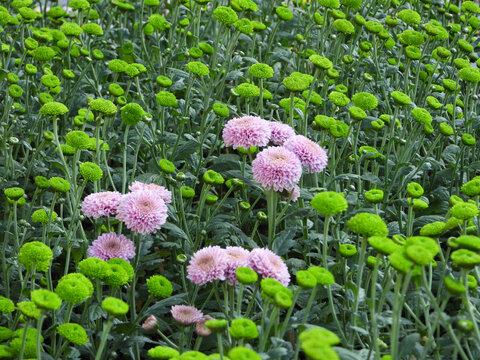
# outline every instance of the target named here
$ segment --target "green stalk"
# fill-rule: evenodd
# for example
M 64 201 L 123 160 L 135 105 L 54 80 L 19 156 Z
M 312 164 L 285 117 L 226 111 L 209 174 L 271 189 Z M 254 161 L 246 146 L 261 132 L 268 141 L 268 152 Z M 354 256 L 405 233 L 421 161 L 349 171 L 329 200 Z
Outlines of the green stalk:
M 44 312 L 42 311 L 40 311 L 37 322 L 36 342 L 36 354 L 37 360 L 41 360 L 42 347 L 41 344 L 41 332 L 43 321 L 45 317 Z
M 113 324 L 113 318 L 110 314 L 108 317 L 107 323 L 104 329 L 101 340 L 100 345 L 96 354 L 95 360 L 99 360 L 102 359 L 103 350 L 104 350 L 107 341 L 108 335 L 110 331 Z
M 278 195 L 273 189 L 266 190 L 267 203 L 267 207 L 268 213 L 267 211 L 268 223 L 268 249 L 272 249 L 273 245 L 273 241 L 275 236 L 275 229 L 276 209 L 277 205 Z

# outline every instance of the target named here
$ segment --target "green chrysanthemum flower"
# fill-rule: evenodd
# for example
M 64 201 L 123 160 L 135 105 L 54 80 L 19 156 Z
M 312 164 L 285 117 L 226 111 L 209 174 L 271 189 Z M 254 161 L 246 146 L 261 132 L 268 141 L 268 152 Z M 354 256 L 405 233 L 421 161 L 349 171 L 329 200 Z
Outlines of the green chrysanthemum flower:
M 54 310 L 58 309 L 61 305 L 61 300 L 59 296 L 55 293 L 51 291 L 44 289 L 39 289 L 32 291 L 30 295 L 32 300 L 38 308 L 46 310 Z
M 388 230 L 386 225 L 384 221 L 377 215 L 363 212 L 365 213 L 359 213 L 350 218 L 348 222 L 348 227 L 355 233 L 362 236 L 388 236 Z
M 450 210 L 450 214 L 454 217 L 461 220 L 467 220 L 472 218 L 478 215 L 479 211 L 479 210 L 475 204 L 469 203 L 461 203 L 454 205 Z
M 102 302 L 102 308 L 111 315 L 117 317 L 124 315 L 128 312 L 130 306 L 123 301 L 117 298 L 111 297 L 106 297 Z
M 50 266 L 50 261 L 52 260 L 53 256 L 52 250 L 46 245 L 41 242 L 36 241 L 23 244 L 18 254 L 18 261 L 28 270 L 32 270 L 35 265 L 35 271 L 42 272 L 46 272 Z
M 344 194 L 329 191 L 325 191 L 315 195 L 311 202 L 311 207 L 321 214 L 325 216 L 332 216 L 337 214 L 346 210 L 348 206 L 348 204 L 343 195 Z
M 81 325 L 73 323 L 65 323 L 57 326 L 57 331 L 59 335 L 63 337 L 72 343 L 76 345 L 86 345 L 88 341 L 88 337 L 86 331 Z
M 64 276 L 60 279 L 54 291 L 59 295 L 62 300 L 70 303 L 74 305 L 78 304 L 84 301 L 90 297 L 93 293 L 93 286 L 90 280 L 82 274 L 78 273 L 72 273 Z
M 151 295 L 160 297 L 165 298 L 171 296 L 173 290 L 172 285 L 168 279 L 160 275 L 154 275 L 147 279 L 146 283 L 147 283 L 148 290 Z

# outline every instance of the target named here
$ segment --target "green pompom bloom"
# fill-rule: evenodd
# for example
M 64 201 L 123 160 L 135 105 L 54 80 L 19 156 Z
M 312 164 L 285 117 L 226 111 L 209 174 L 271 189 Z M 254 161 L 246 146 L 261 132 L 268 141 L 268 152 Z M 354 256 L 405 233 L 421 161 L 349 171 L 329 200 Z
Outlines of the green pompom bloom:
M 347 105 L 350 103 L 350 99 L 344 94 L 340 92 L 336 91 L 332 91 L 329 95 L 328 97 L 330 101 L 331 101 L 336 105 L 340 107 L 342 107 Z
M 4 190 L 4 193 L 6 197 L 13 200 L 17 200 L 24 196 L 25 193 L 23 189 L 18 187 L 12 187 Z
M 229 109 L 225 104 L 219 103 L 215 103 L 212 108 L 216 115 L 217 114 L 219 116 L 228 117 L 230 113 Z
M 413 198 L 417 198 L 421 197 L 424 193 L 424 191 L 423 187 L 419 184 L 415 182 L 412 182 L 407 185 L 407 194 Z
M 77 24 L 72 22 L 64 22 L 60 28 L 61 31 L 67 36 L 75 37 L 78 36 L 83 33 L 83 31 L 81 27 Z
M 249 74 L 256 78 L 263 79 L 265 79 L 273 77 L 274 72 L 272 67 L 266 64 L 262 63 L 257 63 L 252 65 L 251 65 L 249 69 L 248 70 Z
M 299 270 L 296 274 L 296 281 L 299 286 L 305 289 L 313 288 L 317 285 L 317 281 L 315 276 L 312 273 L 305 270 Z
M 373 203 L 378 203 L 382 202 L 384 198 L 384 194 L 383 190 L 379 189 L 371 189 L 365 193 L 365 198 L 368 202 Z
M 279 18 L 286 21 L 291 20 L 293 17 L 293 13 L 287 8 L 283 6 L 280 6 L 275 9 L 276 13 Z
M 171 282 L 166 278 L 160 275 L 154 275 L 147 279 L 146 283 L 147 283 L 148 290 L 151 295 L 160 297 L 165 298 L 170 297 L 173 291 Z
M 34 211 L 31 216 L 32 221 L 36 223 L 40 223 L 46 225 L 49 221 L 52 222 L 58 217 L 58 214 L 54 211 L 52 211 L 48 210 L 48 212 L 44 209 L 39 209 L 35 211 Z
M 4 314 L 8 314 L 14 311 L 15 310 L 15 306 L 13 302 L 9 299 L 5 297 L 1 296 L 0 297 L 0 313 Z
M 213 11 L 213 15 L 216 20 L 227 26 L 231 26 L 232 25 L 238 20 L 238 16 L 237 14 L 232 8 L 224 6 L 219 6 Z
M 16 306 L 19 311 L 26 317 L 36 319 L 40 316 L 41 310 L 36 306 L 34 302 L 30 301 L 24 301 L 23 302 L 19 302 Z
M 108 100 L 101 98 L 90 101 L 89 106 L 92 110 L 99 112 L 106 116 L 112 116 L 116 114 L 117 112 L 117 108 L 115 104 L 109 100 Z
M 193 198 L 195 195 L 195 190 L 192 188 L 188 186 L 182 186 L 180 190 L 183 198 L 188 199 Z
M 178 102 L 176 96 L 172 93 L 168 91 L 160 91 L 160 92 L 156 94 L 156 100 L 158 104 L 162 106 L 169 107 L 178 108 Z
M 93 182 L 97 181 L 101 179 L 103 175 L 103 171 L 102 170 L 97 164 L 90 162 L 85 162 L 81 164 L 80 163 L 79 169 L 80 173 L 85 180 Z
M 104 260 L 94 257 L 90 257 L 80 261 L 79 266 L 80 273 L 93 279 L 99 279 L 101 280 L 105 278 L 109 275 L 110 269 L 109 265 Z
M 90 138 L 84 131 L 69 131 L 66 136 L 65 139 L 68 145 L 74 148 L 79 149 L 87 149 Z
M 386 225 L 384 221 L 377 215 L 363 212 L 364 213 L 359 213 L 350 218 L 348 222 L 348 227 L 355 233 L 362 236 L 388 236 L 388 230 Z
M 352 244 L 343 244 L 339 245 L 339 252 L 342 257 L 348 258 L 353 256 L 357 254 L 358 251 L 356 247 Z
M 456 280 L 450 276 L 448 276 L 444 278 L 444 283 L 446 288 L 451 294 L 455 296 L 459 296 L 466 292 L 466 288 L 462 283 L 460 280 Z
M 84 301 L 90 297 L 93 293 L 93 286 L 90 280 L 82 274 L 78 273 L 72 273 L 64 276 L 60 279 L 54 291 L 59 295 L 62 300 L 70 303 L 74 305 L 78 304 Z
M 143 118 L 145 114 L 144 110 L 139 104 L 135 103 L 129 103 L 121 108 L 121 118 L 123 123 L 128 126 L 133 126 L 138 124 Z
M 81 325 L 73 323 L 65 323 L 57 326 L 57 331 L 59 334 L 70 342 L 76 345 L 86 345 L 88 341 L 88 337 L 86 331 Z
M 172 85 L 173 83 L 171 79 L 165 76 L 161 75 L 158 75 L 156 79 L 157 84 L 163 87 L 168 87 Z
M 479 264 L 480 264 L 480 255 L 470 250 L 466 249 L 459 249 L 461 250 L 456 250 L 451 254 L 451 258 L 455 265 L 461 268 L 464 268 L 469 269 L 474 267 Z
M 172 348 L 164 346 L 157 346 L 148 350 L 148 354 L 151 358 L 158 359 L 167 360 L 175 358 L 179 356 L 180 354 L 178 351 Z
M 236 270 L 236 276 L 238 281 L 242 284 L 247 285 L 258 281 L 258 275 L 255 271 L 248 267 L 238 267 Z
M 229 351 L 228 356 L 229 356 L 231 360 L 260 360 L 262 359 L 258 353 L 253 350 L 250 349 L 242 346 L 238 346 L 238 347 L 233 348 Z
M 175 166 L 172 162 L 167 159 L 161 159 L 159 162 L 159 164 L 160 170 L 166 174 L 170 174 L 176 171 Z
M 127 273 L 124 268 L 120 265 L 116 264 L 108 264 L 110 270 L 107 275 L 103 280 L 105 284 L 110 285 L 114 287 L 119 287 L 126 284 L 129 281 L 129 277 Z
M 327 70 L 331 68 L 333 68 L 333 63 L 327 58 L 316 54 L 309 56 L 309 60 L 315 65 L 315 67 L 319 68 L 323 70 Z
M 109 265 L 116 265 L 121 266 L 126 273 L 127 275 L 127 282 L 133 281 L 132 280 L 135 272 L 132 265 L 130 263 L 123 259 L 117 258 L 112 258 L 107 261 L 108 266 Z
M 408 105 L 412 102 L 409 96 L 399 91 L 393 91 L 391 94 L 391 96 L 397 104 L 402 105 Z
M 54 101 L 46 103 L 39 109 L 40 114 L 44 115 L 48 115 L 54 117 L 62 115 L 68 112 L 69 111 L 67 107 L 63 104 L 58 102 L 52 102 Z
M 476 141 L 476 140 L 471 134 L 465 133 L 463 134 L 462 135 L 462 142 L 467 146 L 471 146 L 475 145 Z
M 412 276 L 418 276 L 421 272 L 421 268 L 412 261 L 410 259 L 407 254 L 405 249 L 401 249 L 394 252 L 388 256 L 388 258 L 393 268 L 394 268 L 398 271 L 403 274 L 407 274 L 408 272 L 412 270 Z
M 102 302 L 102 309 L 109 313 L 111 315 L 117 317 L 124 315 L 128 312 L 129 308 L 129 305 L 123 301 L 117 298 L 111 297 L 106 297 Z
M 205 322 L 205 326 L 209 329 L 214 332 L 220 332 L 224 330 L 228 325 L 228 321 L 224 319 L 215 319 L 213 320 L 209 320 Z
M 202 177 L 204 182 L 210 185 L 221 185 L 224 183 L 224 179 L 222 175 L 212 170 L 207 170 Z
M 319 343 L 324 346 L 333 346 L 339 344 L 341 341 L 339 337 L 333 332 L 323 328 L 319 327 L 306 330 L 300 333 L 299 338 L 300 342 L 302 343 L 310 341 L 314 341 Z
M 30 295 L 32 300 L 39 309 L 50 310 L 54 310 L 58 309 L 61 305 L 61 300 L 59 296 L 55 293 L 51 291 L 44 289 L 39 289 L 32 291 Z
M 308 273 L 309 272 L 316 278 L 318 286 L 319 285 L 328 286 L 328 285 L 332 285 L 335 281 L 333 274 L 325 268 L 316 266 L 312 266 L 307 269 Z
M 32 270 L 35 265 L 36 272 L 45 272 L 49 269 L 50 265 L 50 261 L 52 260 L 53 256 L 52 250 L 46 245 L 41 242 L 37 241 L 33 241 L 24 244 L 20 249 L 18 255 L 18 261 L 28 270 Z
M 259 335 L 256 324 L 252 320 L 248 319 L 233 319 L 229 329 L 229 333 L 231 334 L 234 339 L 238 339 L 251 340 L 258 338 Z
M 148 23 L 152 25 L 155 30 L 162 31 L 169 29 L 171 25 L 162 15 L 158 14 L 151 14 L 148 20 Z
M 206 76 L 208 76 L 210 72 L 207 66 L 204 64 L 200 62 L 194 61 L 195 62 L 191 62 L 187 63 L 186 67 L 187 71 L 188 71 L 196 75 L 201 77 Z
M 237 86 L 234 90 L 234 92 L 238 95 L 249 98 L 252 97 L 257 97 L 260 95 L 260 91 L 259 87 L 251 83 L 242 83 Z
M 440 222 L 435 222 L 424 225 L 420 230 L 420 235 L 423 236 L 429 236 L 429 237 L 442 235 L 441 234 L 446 230 L 446 224 L 443 222 L 438 221 Z
M 310 84 L 309 83 L 303 76 L 294 76 L 290 75 L 290 76 L 283 79 L 283 85 L 289 90 L 295 92 L 301 92 L 307 89 Z
M 479 211 L 479 210 L 475 204 L 469 203 L 461 203 L 454 205 L 450 210 L 450 214 L 454 217 L 461 220 L 467 220 L 472 218 L 478 215 Z
M 321 214 L 325 216 L 331 216 L 335 215 L 344 211 L 348 208 L 348 204 L 344 197 L 342 193 L 339 193 L 330 191 L 326 191 L 315 195 L 311 202 L 311 207 Z

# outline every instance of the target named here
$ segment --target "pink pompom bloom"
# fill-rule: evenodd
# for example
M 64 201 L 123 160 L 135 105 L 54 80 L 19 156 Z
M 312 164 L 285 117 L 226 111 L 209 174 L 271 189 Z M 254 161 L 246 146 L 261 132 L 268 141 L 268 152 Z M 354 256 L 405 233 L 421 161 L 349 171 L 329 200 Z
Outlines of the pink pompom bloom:
M 306 167 L 309 173 L 320 172 L 325 168 L 328 162 L 328 158 L 326 153 L 323 148 L 316 143 L 312 141 L 306 137 L 301 135 L 295 135 L 287 140 L 283 146 L 297 155 L 300 160 L 303 167 Z
M 117 219 L 125 223 L 127 228 L 138 234 L 146 234 L 155 233 L 167 221 L 167 207 L 164 201 L 157 192 L 149 190 L 140 190 L 123 195 L 116 214 Z
M 100 235 L 92 244 L 87 250 L 88 257 L 94 257 L 99 258 L 105 261 L 114 258 L 119 258 L 128 261 L 135 256 L 135 248 L 134 243 L 125 236 L 121 234 L 117 234 L 112 232 Z
M 249 116 L 243 116 L 245 117 L 231 119 L 226 123 L 222 134 L 224 142 L 226 146 L 231 146 L 235 149 L 241 147 L 247 149 L 251 146 L 266 146 L 268 143 L 270 138 L 271 132 L 268 122 L 259 117 Z
M 204 315 L 201 311 L 196 308 L 192 306 L 180 305 L 176 305 L 171 308 L 171 313 L 174 319 L 178 322 L 183 325 L 190 325 L 202 319 Z
M 121 193 L 114 191 L 109 191 L 105 192 L 100 192 L 91 194 L 85 197 L 82 203 L 81 208 L 84 215 L 96 219 L 103 216 L 111 216 L 116 214 L 122 195 Z
M 291 137 L 295 136 L 295 131 L 289 125 L 278 122 L 269 121 L 268 123 L 271 130 L 271 134 L 270 139 L 271 142 L 276 145 L 281 146 Z
M 218 246 L 208 246 L 196 252 L 191 259 L 187 268 L 187 278 L 197 285 L 202 285 L 215 280 L 225 280 L 225 271 L 227 267 L 227 257 L 224 250 Z
M 225 270 L 225 277 L 229 284 L 232 285 L 236 284 L 238 282 L 236 276 L 236 269 L 239 267 L 248 267 L 249 263 L 250 252 L 242 247 L 227 247 L 224 251 L 227 258 L 227 266 Z
M 130 192 L 134 192 L 144 190 L 149 190 L 157 192 L 162 199 L 163 199 L 165 203 L 171 203 L 172 199 L 172 196 L 170 191 L 164 187 L 153 183 L 147 184 L 138 181 L 134 181 L 129 187 Z
M 287 267 L 280 257 L 271 251 L 265 248 L 256 248 L 251 251 L 250 258 L 250 267 L 265 278 L 272 278 L 278 281 L 284 285 L 284 286 L 288 286 L 290 279 L 290 275 Z
M 145 330 L 152 330 L 156 327 L 158 322 L 155 316 L 153 315 L 151 315 L 143 322 L 142 327 Z
M 302 173 L 302 167 L 299 159 L 293 152 L 283 147 L 270 147 L 260 152 L 252 163 L 252 168 L 254 180 L 261 184 L 264 188 L 268 190 L 272 188 L 276 191 L 282 191 L 284 190 L 291 191 L 299 181 Z

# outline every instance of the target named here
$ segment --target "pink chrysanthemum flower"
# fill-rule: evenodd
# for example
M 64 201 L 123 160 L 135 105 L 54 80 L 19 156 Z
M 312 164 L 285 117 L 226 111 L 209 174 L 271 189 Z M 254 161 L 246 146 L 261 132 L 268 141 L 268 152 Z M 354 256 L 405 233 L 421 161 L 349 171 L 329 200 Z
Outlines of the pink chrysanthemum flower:
M 271 251 L 265 248 L 256 248 L 251 251 L 250 256 L 250 267 L 265 278 L 272 278 L 278 281 L 284 285 L 284 286 L 288 286 L 290 279 L 290 275 L 287 267 L 280 257 Z
M 236 276 L 236 269 L 239 267 L 248 267 L 249 263 L 250 252 L 242 247 L 227 247 L 224 251 L 227 258 L 227 266 L 225 270 L 225 277 L 229 284 L 233 285 L 238 282 Z
M 214 320 L 214 318 L 208 315 L 205 315 L 205 316 L 196 322 L 196 331 L 197 335 L 204 337 L 208 336 L 213 332 L 207 327 L 206 327 L 205 323 L 210 320 Z
M 125 223 L 127 228 L 138 234 L 146 234 L 155 233 L 166 222 L 167 216 L 167 207 L 164 201 L 157 192 L 149 190 L 139 190 L 124 195 L 118 207 L 117 214 L 117 219 Z
M 111 216 L 116 214 L 118 206 L 122 197 L 121 193 L 113 191 L 108 191 L 106 192 L 100 192 L 91 194 L 85 197 L 81 205 L 82 211 L 84 215 L 96 219 L 102 216 Z
M 268 123 L 271 130 L 271 132 L 270 141 L 274 144 L 280 146 L 282 146 L 290 137 L 295 136 L 295 131 L 289 125 L 278 122 L 269 121 Z
M 105 261 L 114 258 L 119 258 L 128 261 L 135 256 L 135 248 L 134 243 L 125 236 L 121 234 L 117 234 L 112 232 L 100 235 L 91 245 L 87 250 L 88 257 L 94 257 L 99 258 Z
M 287 140 L 284 145 L 284 147 L 296 154 L 300 160 L 303 167 L 306 167 L 309 173 L 320 172 L 325 168 L 328 162 L 328 158 L 326 153 L 323 148 L 316 143 L 312 141 L 306 137 L 301 135 L 295 135 Z
M 215 280 L 225 280 L 225 270 L 227 266 L 227 257 L 224 250 L 218 246 L 209 246 L 198 251 L 193 255 L 187 268 L 187 278 L 199 286 Z
M 178 322 L 183 325 L 190 325 L 202 319 L 204 315 L 201 311 L 196 308 L 192 306 L 180 305 L 176 305 L 171 308 L 171 313 L 174 319 Z
M 149 190 L 157 192 L 162 199 L 163 199 L 165 203 L 171 203 L 172 199 L 172 195 L 170 191 L 164 187 L 153 183 L 147 184 L 138 181 L 134 181 L 129 187 L 130 192 L 134 192 L 142 190 Z
M 222 136 L 226 146 L 231 146 L 235 149 L 238 147 L 242 147 L 247 149 L 251 146 L 266 146 L 270 140 L 271 131 L 267 121 L 260 118 L 261 117 L 245 116 L 244 117 L 231 119 L 225 125 Z
M 152 330 L 156 327 L 158 322 L 155 316 L 153 315 L 151 315 L 143 322 L 142 327 L 143 329 L 149 331 L 147 330 Z
M 287 192 L 283 195 L 286 200 L 290 200 L 292 202 L 296 202 L 300 196 L 300 189 L 298 185 L 296 185 L 292 191 Z
M 283 147 L 269 147 L 258 154 L 256 158 L 252 163 L 252 168 L 254 180 L 261 184 L 267 190 L 272 188 L 276 191 L 282 191 L 284 190 L 291 191 L 299 181 L 302 173 L 302 167 L 299 159 L 293 152 Z

